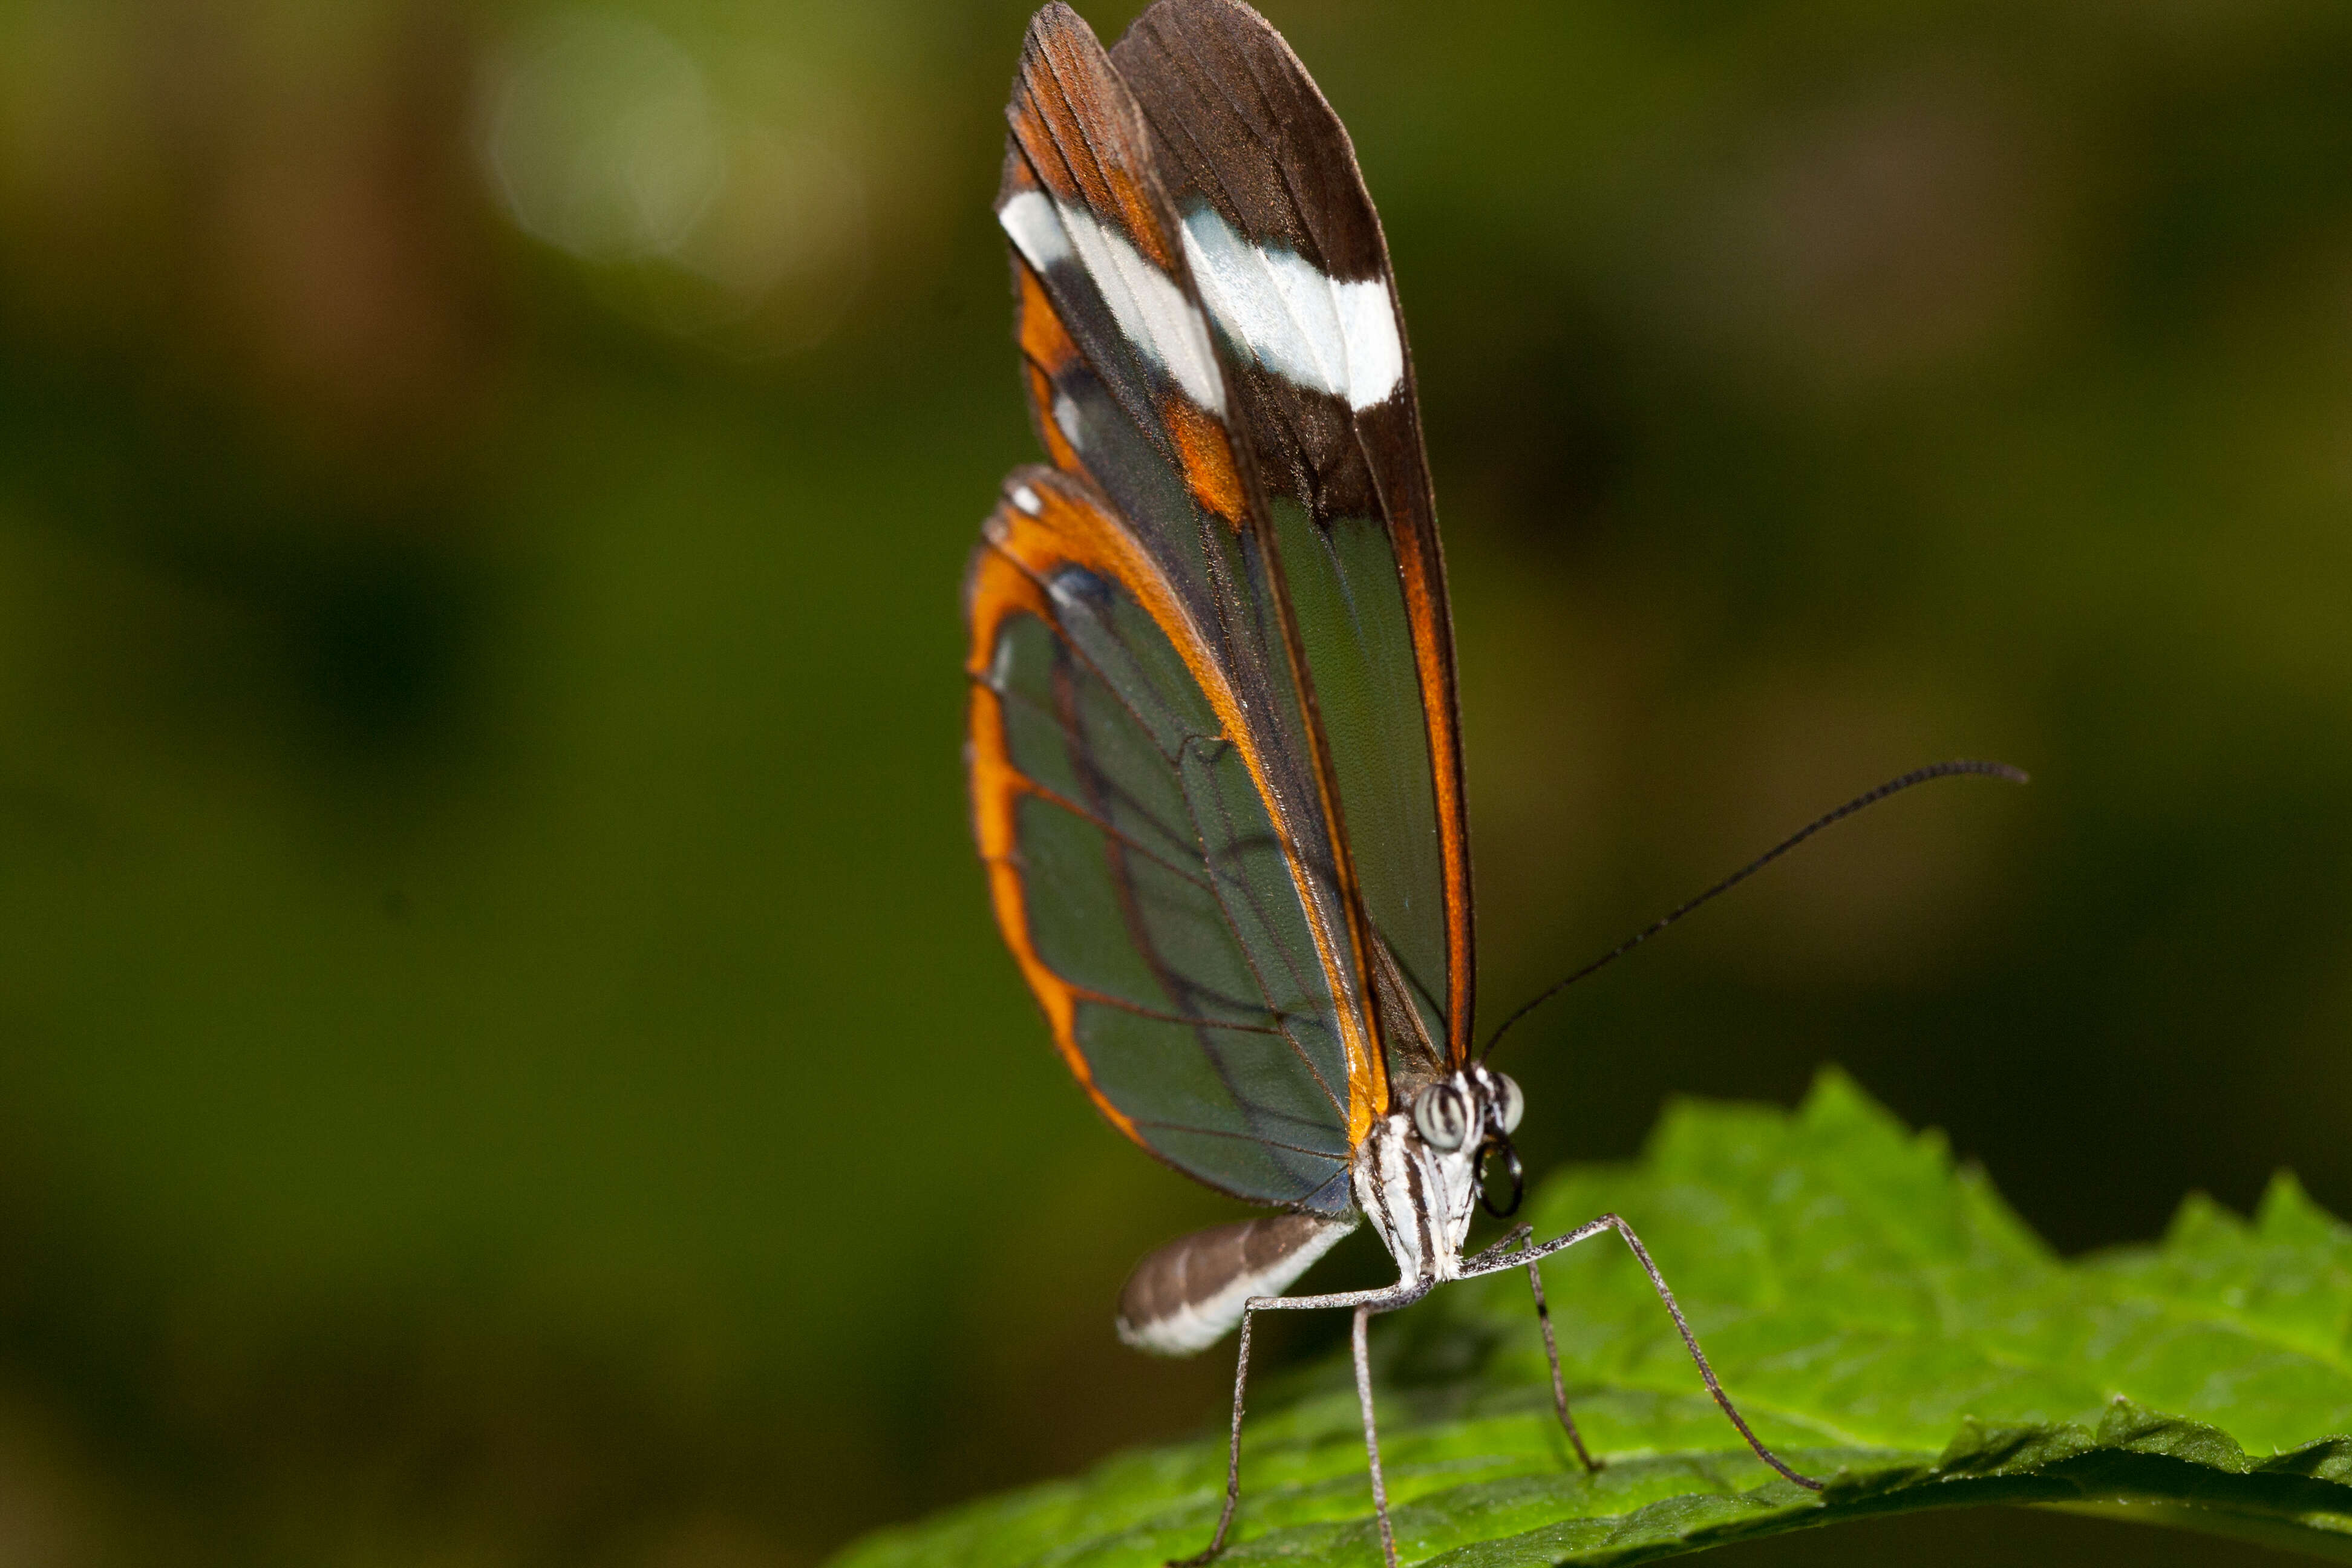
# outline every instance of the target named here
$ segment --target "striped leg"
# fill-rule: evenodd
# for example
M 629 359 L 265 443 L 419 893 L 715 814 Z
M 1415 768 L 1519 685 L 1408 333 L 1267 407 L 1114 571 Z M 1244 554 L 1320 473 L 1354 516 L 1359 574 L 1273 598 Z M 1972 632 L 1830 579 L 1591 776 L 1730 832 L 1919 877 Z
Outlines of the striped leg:
M 1595 1474 L 1601 1466 L 1588 1451 L 1569 1409 L 1553 1328 L 1550 1321 L 1538 1261 L 1530 1259 L 1528 1263 L 1530 1286 L 1545 1346 L 1558 1418 L 1584 1470 Z M 1460 1277 L 1468 1278 L 1495 1271 L 1517 1260 L 1517 1250 L 1533 1237 L 1533 1226 L 1521 1223 L 1496 1243 L 1463 1263 Z
M 1550 1336 L 1548 1311 L 1544 1310 L 1538 1264 L 1543 1258 L 1611 1229 L 1618 1233 L 1635 1257 L 1675 1323 L 1711 1395 L 1738 1432 L 1763 1462 L 1791 1482 L 1812 1491 L 1822 1490 L 1822 1482 L 1798 1473 L 1761 1444 L 1726 1393 L 1698 1343 L 1664 1279 L 1631 1226 L 1618 1215 L 1608 1213 L 1568 1234 L 1524 1251 L 1496 1258 L 1490 1253 L 1480 1255 L 1475 1268 L 1465 1268 L 1463 1278 L 1496 1272 L 1508 1268 L 1528 1267 L 1533 1281 L 1549 1349 Z M 1553 1360 L 1556 1395 L 1565 1419 L 1565 1401 L 1555 1352 Z
M 1501 1238 L 1478 1253 L 1461 1261 L 1456 1272 L 1456 1278 L 1470 1278 L 1491 1272 L 1504 1260 L 1515 1261 L 1519 1248 L 1532 1237 L 1534 1229 L 1531 1224 L 1523 1223 L 1515 1226 Z
M 1526 1265 L 1547 1357 L 1558 1420 L 1573 1447 L 1580 1463 L 1588 1474 L 1595 1474 L 1601 1467 L 1587 1448 L 1569 1408 L 1553 1328 L 1542 1284 L 1539 1260 L 1530 1259 Z
M 1253 1321 L 1257 1311 L 1281 1310 L 1357 1309 L 1357 1375 L 1371 1458 L 1373 1491 L 1390 1568 L 1394 1568 L 1395 1557 L 1386 1513 L 1385 1496 L 1372 1421 L 1368 1365 L 1361 1352 L 1365 1323 L 1370 1315 L 1409 1306 L 1428 1293 L 1434 1281 L 1421 1279 L 1381 1289 L 1302 1297 L 1257 1297 L 1246 1302 L 1242 1319 L 1230 1433 L 1226 1495 L 1211 1542 L 1203 1551 L 1189 1558 L 1169 1560 L 1165 1568 L 1202 1568 L 1223 1552 L 1239 1498 L 1239 1455 Z
M 1369 1471 L 1378 1526 L 1387 1568 L 1397 1568 L 1397 1555 L 1388 1506 L 1379 1445 L 1368 1352 L 1368 1326 L 1374 1309 L 1361 1305 L 1354 1311 L 1351 1340 L 1354 1372 L 1368 1455 Z

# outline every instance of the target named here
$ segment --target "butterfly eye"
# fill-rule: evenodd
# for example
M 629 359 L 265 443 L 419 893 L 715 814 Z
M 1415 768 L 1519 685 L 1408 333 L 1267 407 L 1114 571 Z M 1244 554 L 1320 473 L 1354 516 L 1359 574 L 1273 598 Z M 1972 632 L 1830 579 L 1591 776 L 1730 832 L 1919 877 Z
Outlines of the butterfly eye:
M 1434 1149 L 1449 1152 L 1461 1148 L 1470 1131 L 1469 1109 L 1464 1094 L 1453 1084 L 1441 1082 L 1426 1087 L 1413 1102 L 1413 1121 L 1423 1140 Z
M 1514 1132 L 1519 1124 L 1525 1109 L 1523 1093 L 1514 1080 L 1503 1074 L 1492 1074 L 1493 1088 L 1493 1106 L 1503 1134 L 1507 1136 Z

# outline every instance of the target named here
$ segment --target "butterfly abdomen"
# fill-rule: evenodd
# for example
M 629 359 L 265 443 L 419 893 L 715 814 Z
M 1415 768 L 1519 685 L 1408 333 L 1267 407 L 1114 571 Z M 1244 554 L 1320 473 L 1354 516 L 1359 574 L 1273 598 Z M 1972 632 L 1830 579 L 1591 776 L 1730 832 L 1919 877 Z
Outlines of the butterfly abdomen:
M 1280 1294 L 1359 1223 L 1353 1215 L 1339 1218 L 1307 1213 L 1287 1213 L 1197 1231 L 1147 1255 L 1132 1272 L 1121 1292 L 1116 1330 L 1126 1343 L 1161 1355 L 1190 1355 L 1213 1345 L 1238 1323 L 1249 1298 Z

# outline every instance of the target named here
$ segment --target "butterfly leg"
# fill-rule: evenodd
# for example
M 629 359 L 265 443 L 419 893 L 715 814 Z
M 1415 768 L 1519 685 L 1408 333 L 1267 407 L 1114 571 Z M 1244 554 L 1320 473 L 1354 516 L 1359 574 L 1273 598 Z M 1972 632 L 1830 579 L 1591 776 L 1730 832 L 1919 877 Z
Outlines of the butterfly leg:
M 1242 1318 L 1229 1441 L 1226 1496 L 1210 1544 L 1202 1552 L 1189 1558 L 1169 1560 L 1164 1568 L 1202 1568 L 1223 1552 L 1239 1498 L 1239 1455 L 1254 1317 L 1261 1310 L 1354 1308 L 1364 1317 L 1410 1305 L 1429 1292 L 1433 1280 L 1404 1281 L 1386 1289 L 1303 1297 L 1257 1297 L 1246 1301 Z M 1371 1452 L 1375 1500 L 1384 1540 L 1388 1538 L 1385 1496 L 1375 1444 Z M 1373 1442 L 1368 1376 L 1365 1361 L 1358 1356 L 1359 1393 L 1365 1412 L 1368 1443 Z M 1391 1545 L 1387 1559 L 1392 1568 L 1395 1561 Z
M 1378 1437 L 1368 1352 L 1368 1326 L 1373 1309 L 1361 1305 L 1354 1311 L 1351 1338 L 1354 1372 L 1368 1455 L 1369 1471 L 1378 1527 L 1387 1568 L 1397 1568 L 1397 1555 L 1389 1511 Z
M 1567 1399 L 1553 1327 L 1542 1285 L 1539 1260 L 1529 1259 L 1527 1268 L 1548 1362 L 1557 1416 L 1584 1471 L 1595 1475 L 1601 1467 L 1588 1449 L 1572 1417 Z
M 1569 1409 L 1557 1349 L 1556 1339 L 1541 1282 L 1539 1264 L 1531 1258 L 1528 1263 L 1530 1285 L 1545 1346 L 1558 1418 L 1584 1470 L 1594 1474 L 1601 1466 L 1588 1451 Z M 1518 1260 L 1518 1249 L 1533 1237 L 1533 1226 L 1522 1224 L 1512 1228 L 1502 1239 L 1462 1263 L 1464 1278 L 1495 1271 Z
M 1796 1472 L 1760 1442 L 1721 1385 L 1664 1277 L 1632 1227 L 1620 1216 L 1609 1213 L 1564 1236 L 1521 1252 L 1489 1260 L 1483 1253 L 1477 1261 L 1483 1266 L 1465 1268 L 1464 1277 L 1496 1272 L 1507 1268 L 1527 1266 L 1535 1283 L 1539 1313 L 1545 1324 L 1548 1348 L 1551 1341 L 1548 1311 L 1544 1310 L 1538 1265 L 1543 1258 L 1612 1229 L 1618 1233 L 1635 1257 L 1675 1325 L 1712 1397 L 1740 1436 L 1762 1461 L 1789 1480 L 1810 1490 L 1822 1490 L 1822 1482 Z M 1555 1353 L 1553 1360 L 1555 1388 L 1564 1417 L 1565 1406 Z
M 1460 1266 L 1460 1276 L 1465 1278 L 1493 1271 L 1492 1266 L 1501 1259 L 1512 1258 L 1533 1236 L 1533 1225 L 1523 1223 L 1515 1226 L 1496 1242 L 1470 1258 L 1463 1260 Z

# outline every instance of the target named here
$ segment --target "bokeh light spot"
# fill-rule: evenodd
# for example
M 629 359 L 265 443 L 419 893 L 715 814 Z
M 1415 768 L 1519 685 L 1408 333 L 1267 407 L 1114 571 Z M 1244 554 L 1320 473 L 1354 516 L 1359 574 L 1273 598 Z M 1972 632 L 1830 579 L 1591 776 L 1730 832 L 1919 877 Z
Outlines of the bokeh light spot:
M 523 33 L 484 75 L 479 150 L 495 188 L 511 218 L 528 233 L 588 260 L 614 260 L 675 253 L 727 184 L 728 148 L 726 133 L 701 69 L 676 42 L 647 22 L 615 12 L 583 9 L 557 13 Z

